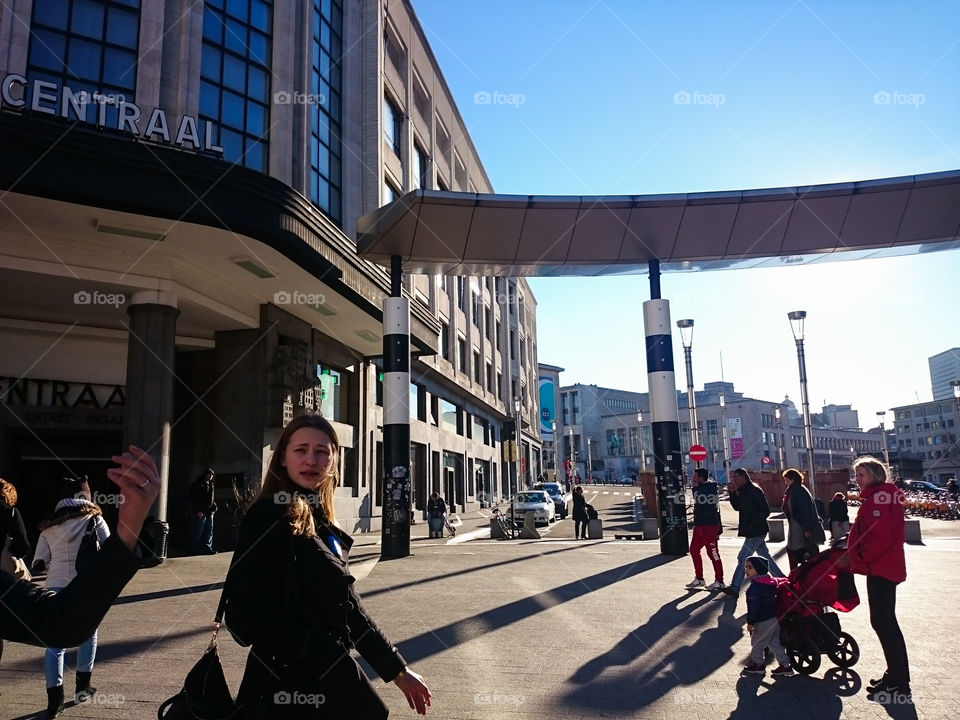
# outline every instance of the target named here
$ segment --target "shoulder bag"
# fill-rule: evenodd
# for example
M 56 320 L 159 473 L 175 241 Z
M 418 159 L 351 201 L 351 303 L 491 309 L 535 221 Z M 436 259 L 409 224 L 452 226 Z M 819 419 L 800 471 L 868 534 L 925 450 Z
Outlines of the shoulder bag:
M 8 534 L 4 540 L 2 549 L 0 549 L 0 571 L 5 572 L 19 580 L 32 580 L 32 576 L 24 560 L 12 554 L 11 549 L 12 541 L 12 537 Z M 11 518 L 15 523 L 16 510 L 11 507 Z

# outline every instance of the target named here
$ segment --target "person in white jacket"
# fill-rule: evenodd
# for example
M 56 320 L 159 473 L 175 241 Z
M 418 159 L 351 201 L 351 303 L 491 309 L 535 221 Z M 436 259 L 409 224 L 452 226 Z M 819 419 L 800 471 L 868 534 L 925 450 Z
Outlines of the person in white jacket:
M 46 589 L 57 592 L 68 585 L 77 574 L 76 561 L 84 535 L 93 529 L 101 545 L 109 538 L 110 532 L 99 507 L 90 500 L 90 491 L 86 476 L 80 478 L 63 478 L 59 501 L 52 516 L 41 523 L 42 532 L 39 538 L 34 558 L 34 570 L 47 570 Z M 47 718 L 56 718 L 63 708 L 64 696 L 63 684 L 64 648 L 48 648 L 45 653 L 44 664 L 47 692 Z M 90 684 L 97 646 L 97 630 L 78 649 L 75 703 L 85 702 L 97 691 Z

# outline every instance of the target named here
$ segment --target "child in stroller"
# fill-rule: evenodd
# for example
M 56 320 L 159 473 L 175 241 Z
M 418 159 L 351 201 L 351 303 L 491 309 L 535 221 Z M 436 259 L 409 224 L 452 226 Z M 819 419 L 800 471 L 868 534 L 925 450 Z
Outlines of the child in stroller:
M 839 616 L 830 609 L 848 613 L 860 603 L 852 573 L 839 567 L 840 558 L 847 551 L 841 547 L 833 547 L 817 554 L 806 563 L 792 570 L 787 578 L 778 580 L 778 617 L 781 628 L 781 642 L 790 656 L 793 668 L 799 673 L 808 675 L 818 671 L 821 661 L 821 654 L 826 654 L 836 666 L 846 668 L 853 666 L 859 660 L 859 648 L 855 638 L 841 630 Z

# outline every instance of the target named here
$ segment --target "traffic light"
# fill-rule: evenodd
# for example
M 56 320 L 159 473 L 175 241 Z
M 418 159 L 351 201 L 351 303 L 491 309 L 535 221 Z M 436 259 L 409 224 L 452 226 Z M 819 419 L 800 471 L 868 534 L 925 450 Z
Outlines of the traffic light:
M 516 441 L 517 437 L 516 428 L 516 421 L 512 418 L 508 418 L 504 420 L 502 428 L 502 437 L 503 441 Z

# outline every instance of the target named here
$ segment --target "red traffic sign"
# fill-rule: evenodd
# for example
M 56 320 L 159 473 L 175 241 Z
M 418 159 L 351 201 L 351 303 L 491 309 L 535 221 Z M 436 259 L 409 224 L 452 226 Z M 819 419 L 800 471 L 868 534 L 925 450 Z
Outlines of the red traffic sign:
M 762 464 L 765 465 L 770 465 L 771 463 L 771 458 L 768 456 L 763 456 L 762 459 Z
M 701 462 L 705 460 L 707 456 L 707 451 L 703 446 L 699 445 L 692 445 L 689 450 L 689 455 L 691 459 L 696 462 Z

